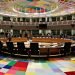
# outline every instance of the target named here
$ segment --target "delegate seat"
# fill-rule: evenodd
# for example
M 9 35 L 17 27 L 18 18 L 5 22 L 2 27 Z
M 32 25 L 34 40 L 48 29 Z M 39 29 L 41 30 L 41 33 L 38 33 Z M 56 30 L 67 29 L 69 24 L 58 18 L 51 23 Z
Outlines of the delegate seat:
M 65 42 L 64 45 L 63 49 L 61 49 L 61 55 L 63 53 L 65 56 L 71 53 L 71 42 Z
M 0 40 L 0 55 L 1 53 L 3 48 L 3 44 Z
M 30 43 L 30 53 L 31 57 L 33 55 L 37 56 L 35 55 L 40 55 L 39 47 L 38 43 Z
M 71 48 L 71 55 L 74 55 L 75 57 L 75 44 L 73 44 L 73 46 Z
M 13 55 L 15 51 L 14 52 L 14 48 L 15 50 L 13 42 L 6 42 L 8 54 L 10 54 L 12 56 Z
M 17 42 L 17 44 L 18 54 L 23 55 L 27 55 L 28 57 L 29 52 L 29 48 L 26 48 L 24 44 L 24 42 Z

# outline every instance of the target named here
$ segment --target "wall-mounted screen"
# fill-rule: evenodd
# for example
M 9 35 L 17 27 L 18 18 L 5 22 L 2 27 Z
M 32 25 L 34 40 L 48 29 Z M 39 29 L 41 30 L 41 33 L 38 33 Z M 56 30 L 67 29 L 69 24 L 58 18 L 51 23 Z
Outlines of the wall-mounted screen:
M 47 24 L 39 24 L 39 29 L 47 29 Z

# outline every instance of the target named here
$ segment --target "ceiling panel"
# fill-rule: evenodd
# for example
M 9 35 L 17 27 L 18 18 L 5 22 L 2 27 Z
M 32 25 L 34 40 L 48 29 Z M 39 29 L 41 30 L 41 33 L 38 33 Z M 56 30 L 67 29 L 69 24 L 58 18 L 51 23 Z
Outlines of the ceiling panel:
M 75 0 L 0 0 L 0 14 L 4 15 L 13 16 L 29 17 L 37 17 L 40 16 L 38 17 L 52 16 L 57 16 L 69 14 L 75 13 Z

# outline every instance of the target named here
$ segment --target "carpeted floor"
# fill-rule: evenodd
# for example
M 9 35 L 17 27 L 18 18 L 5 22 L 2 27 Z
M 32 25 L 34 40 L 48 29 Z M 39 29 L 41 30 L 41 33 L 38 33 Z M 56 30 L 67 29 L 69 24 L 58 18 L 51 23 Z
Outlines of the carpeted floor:
M 26 59 L 27 60 L 23 59 L 16 59 L 8 57 L 4 57 L 0 56 L 0 75 L 75 75 L 75 58 L 74 57 L 72 58 L 66 58 L 68 57 L 64 58 L 51 58 L 47 60 L 43 60 L 39 59 L 41 60 Z

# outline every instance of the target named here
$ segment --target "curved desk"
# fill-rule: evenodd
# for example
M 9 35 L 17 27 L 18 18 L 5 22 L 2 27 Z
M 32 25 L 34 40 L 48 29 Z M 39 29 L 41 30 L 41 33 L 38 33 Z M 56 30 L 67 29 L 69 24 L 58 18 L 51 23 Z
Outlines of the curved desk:
M 74 41 L 69 39 L 61 39 L 61 38 L 43 38 L 43 39 L 42 38 L 35 38 L 36 40 L 34 41 L 33 39 L 32 42 L 38 42 L 39 43 L 40 55 L 47 55 L 47 54 L 50 54 L 50 55 L 56 55 L 56 54 L 60 54 L 60 50 L 59 49 L 64 47 L 64 44 L 65 42 L 71 42 L 74 43 Z M 25 47 L 30 48 L 30 43 L 31 41 L 24 42 L 25 45 Z M 16 47 L 17 48 L 17 42 L 12 41 L 14 45 L 14 47 Z M 6 42 L 4 42 L 3 46 L 6 47 Z M 75 46 L 75 44 L 73 44 L 71 46 Z M 23 42 L 23 41 L 21 41 L 19 40 L 19 42 Z M 42 42 L 41 39 L 43 40 Z M 44 42 L 45 40 L 46 42 Z M 40 42 L 39 39 L 40 39 Z M 38 40 L 37 39 L 38 39 Z M 59 41 L 58 40 L 59 40 Z M 54 41 L 55 41 L 55 42 Z

